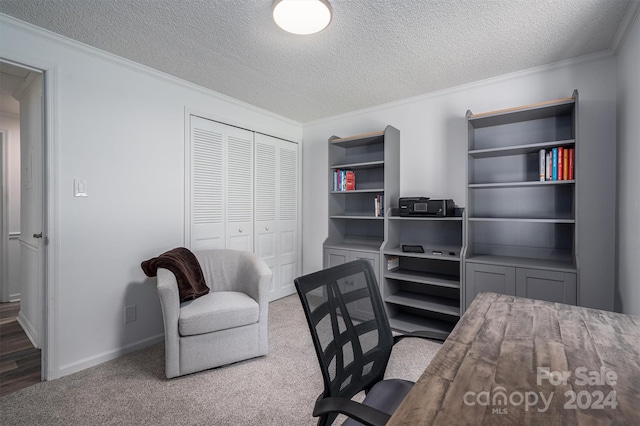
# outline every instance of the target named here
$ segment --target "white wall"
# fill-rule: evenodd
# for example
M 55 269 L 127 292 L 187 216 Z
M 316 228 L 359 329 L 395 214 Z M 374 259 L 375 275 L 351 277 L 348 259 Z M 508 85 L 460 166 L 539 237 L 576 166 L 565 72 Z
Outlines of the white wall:
M 615 307 L 625 313 L 640 315 L 640 243 L 640 106 L 640 19 L 637 15 L 635 22 L 631 28 L 618 55 L 618 171 L 618 232 L 617 259 L 618 289 Z
M 49 78 L 47 94 L 54 94 L 49 110 L 52 131 L 49 149 L 53 167 L 51 176 L 53 185 L 50 202 L 55 220 L 49 225 L 53 263 L 50 276 L 55 293 L 51 295 L 57 308 L 57 323 L 53 325 L 58 338 L 52 377 L 68 374 L 102 362 L 161 339 L 163 328 L 154 279 L 146 279 L 140 267 L 140 262 L 184 243 L 184 162 L 185 108 L 207 112 L 223 121 L 299 142 L 302 136 L 301 124 L 177 80 L 135 64 L 110 56 L 0 14 L 0 57 L 44 69 Z M 73 198 L 73 178 L 85 179 L 88 184 L 88 198 Z M 126 305 L 137 305 L 137 321 L 124 325 L 123 310 Z
M 19 115 L 5 114 L 0 114 L 0 129 L 4 130 L 6 139 L 7 149 L 7 182 L 5 182 L 7 193 L 7 222 L 9 235 L 15 235 L 20 232 L 20 124 Z M 3 284 L 6 286 L 1 293 L 4 297 L 2 302 L 14 301 L 20 298 L 19 273 L 19 244 L 17 238 L 11 237 L 7 243 L 7 281 Z
M 303 236 L 304 240 L 303 271 L 308 273 L 322 268 L 322 244 L 327 234 L 327 140 L 332 135 L 345 136 L 379 130 L 389 124 L 399 129 L 401 134 L 400 165 L 400 196 L 428 196 L 432 198 L 452 198 L 460 207 L 465 205 L 465 169 L 467 138 L 465 115 L 467 109 L 477 113 L 572 96 L 573 89 L 579 90 L 579 139 L 581 159 L 576 174 L 580 176 L 578 199 L 580 204 L 579 225 L 580 280 L 590 291 L 581 293 L 581 302 L 587 306 L 613 309 L 615 229 L 615 210 L 601 207 L 615 205 L 615 95 L 615 58 L 609 54 L 601 54 L 475 83 L 391 104 L 308 123 L 304 127 L 303 178 Z M 597 235 L 589 231 L 597 228 L 601 231 Z

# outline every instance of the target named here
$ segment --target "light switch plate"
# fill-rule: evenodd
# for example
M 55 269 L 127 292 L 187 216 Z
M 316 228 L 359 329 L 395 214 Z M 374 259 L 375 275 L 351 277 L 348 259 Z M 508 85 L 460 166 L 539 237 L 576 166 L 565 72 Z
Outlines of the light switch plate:
M 87 183 L 86 180 L 80 179 L 74 179 L 74 197 L 88 197 L 87 187 Z

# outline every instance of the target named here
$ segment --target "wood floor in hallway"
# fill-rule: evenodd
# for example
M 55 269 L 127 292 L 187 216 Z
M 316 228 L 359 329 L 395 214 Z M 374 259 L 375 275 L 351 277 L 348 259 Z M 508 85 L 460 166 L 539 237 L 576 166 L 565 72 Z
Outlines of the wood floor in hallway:
M 17 319 L 20 307 L 20 302 L 12 302 L 8 303 L 0 303 L 0 397 L 35 384 L 41 382 L 41 351 L 33 346 Z

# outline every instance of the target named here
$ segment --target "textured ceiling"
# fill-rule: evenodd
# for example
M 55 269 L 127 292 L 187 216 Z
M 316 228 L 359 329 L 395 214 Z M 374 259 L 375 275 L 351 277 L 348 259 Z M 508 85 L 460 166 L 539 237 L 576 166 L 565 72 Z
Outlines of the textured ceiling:
M 287 117 L 304 122 L 381 104 L 499 75 L 610 49 L 627 10 L 634 9 L 638 0 L 330 0 L 334 14 L 332 24 L 321 33 L 308 36 L 290 35 L 276 27 L 271 17 L 271 0 L 0 0 L 0 12 Z

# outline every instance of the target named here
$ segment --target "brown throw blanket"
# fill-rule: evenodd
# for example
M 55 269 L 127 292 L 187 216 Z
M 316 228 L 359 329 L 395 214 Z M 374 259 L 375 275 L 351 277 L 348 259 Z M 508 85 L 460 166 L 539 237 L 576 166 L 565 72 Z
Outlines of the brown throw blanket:
M 142 262 L 141 266 L 145 274 L 150 277 L 157 276 L 157 268 L 165 268 L 172 272 L 176 277 L 178 286 L 180 302 L 195 299 L 208 293 L 210 290 L 206 284 L 202 270 L 198 261 L 194 254 L 189 249 L 182 247 L 178 247 L 164 253 L 154 258 Z

